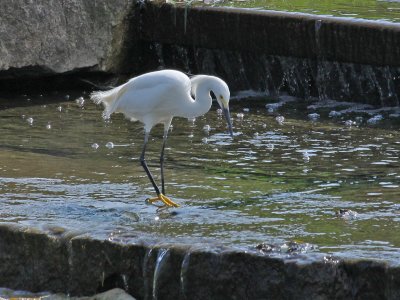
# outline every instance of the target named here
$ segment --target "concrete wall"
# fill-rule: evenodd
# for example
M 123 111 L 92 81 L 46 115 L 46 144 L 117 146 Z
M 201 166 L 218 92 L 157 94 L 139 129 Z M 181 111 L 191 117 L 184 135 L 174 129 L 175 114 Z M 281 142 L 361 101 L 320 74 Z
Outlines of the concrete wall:
M 309 15 L 257 10 L 248 10 L 228 8 L 195 7 L 191 8 L 152 4 L 148 3 L 144 11 L 142 19 L 141 38 L 147 41 L 156 41 L 160 43 L 184 45 L 199 48 L 219 49 L 244 52 L 250 52 L 260 55 L 264 54 L 313 59 L 321 58 L 330 61 L 377 65 L 400 66 L 400 24 L 384 23 Z M 184 16 L 187 9 L 186 23 Z
M 294 255 L 289 259 L 268 257 L 268 254 L 238 252 L 232 249 L 211 250 L 206 247 L 195 249 L 182 245 L 165 245 L 121 244 L 113 242 L 97 240 L 86 237 L 74 236 L 67 232 L 56 235 L 39 231 L 0 225 L 0 286 L 37 292 L 42 291 L 62 292 L 71 295 L 90 295 L 116 287 L 124 289 L 138 299 L 192 299 L 230 299 L 250 300 L 263 299 L 389 299 L 400 299 L 400 268 L 374 261 L 338 261 L 334 259 L 316 259 L 298 264 L 296 260 L 302 257 Z
M 400 24 L 381 23 L 369 21 L 358 21 L 301 14 L 220 8 L 177 8 L 167 5 L 148 4 L 141 15 L 140 32 L 140 45 L 145 48 L 142 55 L 148 57 L 148 69 L 158 67 L 177 67 L 192 73 L 210 73 L 217 74 L 225 79 L 234 90 L 252 89 L 264 91 L 268 94 L 275 95 L 284 92 L 304 98 L 315 97 L 364 102 L 370 104 L 395 106 L 399 104 L 398 96 L 400 92 Z

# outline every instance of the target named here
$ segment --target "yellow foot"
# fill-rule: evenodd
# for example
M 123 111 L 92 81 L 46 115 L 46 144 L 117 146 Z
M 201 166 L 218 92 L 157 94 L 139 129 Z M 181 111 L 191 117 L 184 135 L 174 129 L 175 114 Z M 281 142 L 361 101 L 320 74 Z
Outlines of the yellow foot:
M 179 207 L 180 205 L 174 202 L 170 199 L 164 195 L 160 193 L 158 196 L 159 197 L 151 198 L 147 199 L 147 203 L 148 201 L 151 205 L 152 204 L 157 201 L 160 201 L 164 203 L 164 206 L 160 206 L 163 207 Z

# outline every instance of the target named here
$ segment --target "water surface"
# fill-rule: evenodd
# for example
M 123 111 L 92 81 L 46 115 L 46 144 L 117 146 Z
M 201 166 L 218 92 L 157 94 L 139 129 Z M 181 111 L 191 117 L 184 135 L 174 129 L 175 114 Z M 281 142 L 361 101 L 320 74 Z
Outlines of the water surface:
M 85 98 L 74 101 L 64 101 L 65 93 L 45 96 L 22 96 L 1 99 L 0 122 L 1 139 L 0 148 L 0 222 L 17 224 L 49 230 L 56 227 L 115 241 L 128 242 L 137 240 L 226 245 L 250 249 L 263 242 L 280 245 L 289 241 L 314 244 L 320 252 L 346 257 L 362 257 L 383 259 L 398 263 L 400 259 L 400 158 L 399 113 L 395 110 L 376 111 L 368 107 L 327 102 L 322 105 L 311 102 L 300 104 L 296 101 L 267 104 L 279 100 L 263 98 L 232 101 L 232 113 L 235 135 L 233 140 L 227 135 L 225 121 L 214 106 L 208 114 L 193 121 L 179 118 L 174 119 L 167 146 L 165 169 L 167 194 L 183 207 L 161 212 L 145 202 L 146 198 L 154 196 L 154 191 L 139 163 L 143 137 L 141 124 L 131 122 L 116 114 L 106 123 L 101 117 L 101 109 L 88 101 L 84 94 L 71 94 L 70 99 Z M 158 164 L 163 130 L 161 126 L 154 128 L 147 154 L 147 161 L 157 180 L 159 176 Z M 342 216 L 336 215 L 341 208 L 355 213 Z
M 281 11 L 296 12 L 338 17 L 355 18 L 396 22 L 400 22 L 400 1 L 396 0 L 355 0 L 351 1 L 337 0 L 323 0 L 319 1 L 303 0 L 293 0 L 289 1 L 285 0 L 244 0 L 220 1 L 204 0 L 204 3 L 220 6 L 239 7 L 243 8 L 262 9 Z

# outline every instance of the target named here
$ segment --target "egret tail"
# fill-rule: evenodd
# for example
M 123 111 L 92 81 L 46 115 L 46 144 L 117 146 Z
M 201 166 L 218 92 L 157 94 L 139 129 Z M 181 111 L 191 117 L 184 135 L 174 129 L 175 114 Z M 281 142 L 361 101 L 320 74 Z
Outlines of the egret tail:
M 103 104 L 104 108 L 105 108 L 103 112 L 103 118 L 106 119 L 110 118 L 110 115 L 116 110 L 118 99 L 120 98 L 121 92 L 124 88 L 125 85 L 122 85 L 107 91 L 98 91 L 91 93 L 90 98 L 95 104 Z

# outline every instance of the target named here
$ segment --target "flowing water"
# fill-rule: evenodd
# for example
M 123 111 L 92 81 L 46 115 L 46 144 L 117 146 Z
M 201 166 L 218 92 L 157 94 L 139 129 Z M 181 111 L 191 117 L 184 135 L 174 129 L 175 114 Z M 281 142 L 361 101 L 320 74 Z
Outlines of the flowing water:
M 1 98 L 0 123 L 0 222 L 16 224 L 53 231 L 66 230 L 121 242 L 177 242 L 187 244 L 218 244 L 250 249 L 263 242 L 278 245 L 293 241 L 315 245 L 316 251 L 346 257 L 364 257 L 384 259 L 393 262 L 400 262 L 400 152 L 399 113 L 397 109 L 377 111 L 362 105 L 329 102 L 319 103 L 294 101 L 290 98 L 275 99 L 260 98 L 232 100 L 232 113 L 235 135 L 233 140 L 227 135 L 225 121 L 214 105 L 208 114 L 195 120 L 174 118 L 166 150 L 165 174 L 167 194 L 183 207 L 157 212 L 157 208 L 144 202 L 146 198 L 154 196 L 154 191 L 139 163 L 143 137 L 141 124 L 129 122 L 120 115 L 114 115 L 108 123 L 101 118 L 102 109 L 89 102 L 84 95 L 71 93 L 70 99 L 77 101 L 65 101 L 65 94 Z M 153 129 L 146 158 L 155 177 L 159 182 L 159 156 L 162 140 L 162 126 Z
M 304 0 L 293 0 L 289 1 L 285 0 L 234 0 L 230 1 L 208 0 L 204 0 L 203 3 L 221 6 L 226 6 L 257 9 L 263 9 L 281 11 L 297 12 L 322 15 L 349 18 L 356 18 L 395 22 L 400 22 L 400 0 L 354 0 L 350 1 L 338 0 L 322 0 L 318 1 Z

